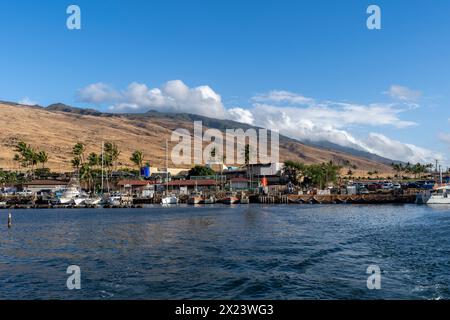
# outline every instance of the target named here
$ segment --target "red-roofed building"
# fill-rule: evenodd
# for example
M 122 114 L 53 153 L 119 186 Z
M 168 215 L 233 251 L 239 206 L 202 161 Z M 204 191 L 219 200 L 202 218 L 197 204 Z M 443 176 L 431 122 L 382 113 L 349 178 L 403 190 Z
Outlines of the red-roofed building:
M 145 180 L 120 180 L 117 184 L 117 189 L 125 193 L 138 194 L 139 196 L 148 197 L 152 197 L 156 191 L 156 187 L 157 183 L 155 181 Z

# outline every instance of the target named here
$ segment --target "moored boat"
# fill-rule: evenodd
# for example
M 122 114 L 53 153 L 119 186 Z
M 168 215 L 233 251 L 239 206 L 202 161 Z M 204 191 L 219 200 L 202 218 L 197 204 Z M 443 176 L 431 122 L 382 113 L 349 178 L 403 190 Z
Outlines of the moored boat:
M 243 194 L 242 194 L 240 199 L 240 203 L 243 204 L 248 204 L 250 203 L 250 199 L 247 195 Z
M 92 197 L 90 197 L 85 200 L 85 205 L 88 206 L 95 206 L 99 205 L 102 200 L 100 197 L 96 196 Z
M 426 204 L 450 204 L 450 186 L 447 185 L 436 188 L 435 191 L 434 191 L 426 202 Z
M 172 195 L 173 196 L 166 196 L 162 198 L 161 203 L 161 204 L 166 205 L 174 205 L 178 204 L 179 200 L 177 197 Z
M 233 205 L 231 204 L 236 204 L 241 200 L 233 193 L 229 193 L 231 194 L 227 194 L 227 195 L 223 201 L 224 204 Z
M 215 204 L 216 202 L 216 198 L 213 196 L 208 196 L 210 197 L 205 197 L 203 201 L 204 204 Z
M 202 196 L 198 194 L 194 194 L 190 196 L 188 200 L 188 204 L 197 205 L 195 204 L 200 204 L 205 201 L 204 200 Z

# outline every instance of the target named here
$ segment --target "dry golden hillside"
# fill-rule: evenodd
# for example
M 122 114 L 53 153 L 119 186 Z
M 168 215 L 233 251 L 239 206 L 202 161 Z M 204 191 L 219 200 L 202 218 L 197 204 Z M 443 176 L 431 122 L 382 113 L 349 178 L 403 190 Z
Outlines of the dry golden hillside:
M 87 152 L 101 152 L 101 141 L 111 141 L 117 143 L 121 151 L 120 166 L 132 166 L 129 159 L 133 151 L 138 149 L 144 151 L 145 159 L 150 161 L 153 166 L 164 166 L 165 152 L 165 140 L 170 138 L 172 131 L 177 128 L 187 128 L 192 130 L 193 122 L 182 117 L 156 116 L 150 114 L 146 116 L 113 115 L 103 114 L 84 115 L 72 112 L 42 108 L 0 103 L 0 125 L 2 129 L 2 134 L 0 140 L 0 167 L 6 169 L 17 169 L 19 165 L 12 160 L 15 154 L 14 147 L 18 141 L 24 141 L 39 149 L 47 151 L 49 155 L 49 162 L 47 166 L 56 171 L 70 170 L 71 149 L 76 142 L 83 142 L 87 147 Z M 343 163 L 348 161 L 362 171 L 390 172 L 389 166 L 378 162 L 344 153 L 307 146 L 292 140 L 282 139 L 280 151 L 281 162 L 288 159 L 302 161 L 306 163 L 318 163 L 332 160 L 336 163 Z

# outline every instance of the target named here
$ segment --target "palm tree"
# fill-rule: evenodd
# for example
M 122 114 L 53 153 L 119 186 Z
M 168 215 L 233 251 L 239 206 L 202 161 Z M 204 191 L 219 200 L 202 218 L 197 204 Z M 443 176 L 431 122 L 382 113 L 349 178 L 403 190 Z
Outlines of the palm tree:
M 135 150 L 137 151 L 134 151 L 130 159 L 138 168 L 139 171 L 143 166 L 143 152 L 139 150 Z
M 35 165 L 39 162 L 39 158 L 38 154 L 31 146 L 26 144 L 25 142 L 21 141 L 16 146 L 14 151 L 19 152 L 14 156 L 13 160 L 21 164 L 22 167 L 27 168 L 31 165 L 31 171 L 34 178 L 34 169 Z
M 80 181 L 87 181 L 88 183 L 88 189 L 91 190 L 91 182 L 93 179 L 92 172 L 91 168 L 88 163 L 84 163 L 86 164 L 82 164 L 80 169 L 79 172 L 80 178 L 79 176 Z
M 117 143 L 107 142 L 105 144 L 105 149 L 104 149 L 106 156 L 106 160 L 105 160 L 109 166 L 114 166 L 114 170 L 115 169 L 117 168 L 117 162 L 121 153 L 118 148 Z
M 81 159 L 78 157 L 76 157 L 72 159 L 71 162 L 72 166 L 77 169 L 78 173 L 79 171 L 79 169 L 81 165 Z
M 39 151 L 37 155 L 38 159 L 38 161 L 42 164 L 42 168 L 43 170 L 45 166 L 46 165 L 44 164 L 48 162 L 48 154 L 44 151 Z
M 95 167 L 101 164 L 101 157 L 97 154 L 93 152 L 94 153 L 90 153 L 87 160 L 90 167 Z
M 80 161 L 80 164 L 83 164 L 84 162 L 85 145 L 84 144 L 79 142 L 80 143 L 76 143 L 74 147 L 72 152 L 75 157 L 79 157 Z

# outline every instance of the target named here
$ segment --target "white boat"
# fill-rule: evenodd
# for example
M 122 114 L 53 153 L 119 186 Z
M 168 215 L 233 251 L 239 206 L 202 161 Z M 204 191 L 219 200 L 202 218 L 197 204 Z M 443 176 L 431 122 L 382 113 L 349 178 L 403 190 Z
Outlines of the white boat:
M 249 204 L 250 202 L 250 200 L 248 196 L 244 195 L 243 195 L 240 200 L 240 203 L 243 204 Z
M 59 204 L 71 204 L 75 203 L 74 199 L 79 196 L 80 196 L 80 192 L 78 188 L 74 186 L 70 186 L 72 187 L 69 187 L 64 191 L 59 199 Z
M 174 205 L 178 204 L 179 200 L 176 196 L 167 194 L 169 191 L 169 178 L 168 159 L 168 141 L 166 140 L 166 186 L 166 196 L 163 197 L 161 201 L 161 204 L 164 205 Z
M 179 200 L 176 196 L 166 196 L 162 198 L 161 204 L 166 205 L 178 204 Z
M 99 205 L 102 200 L 100 197 L 96 196 L 94 197 L 90 197 L 85 200 L 85 205 L 90 206 L 94 206 Z
M 88 198 L 86 195 L 80 194 L 81 195 L 77 196 L 73 199 L 74 203 L 76 206 L 80 206 L 85 205 L 85 203 Z
M 210 197 L 206 197 L 204 200 L 204 204 L 215 204 L 216 202 L 216 200 L 214 196 L 208 196 Z
M 120 206 L 122 203 L 122 195 L 120 194 L 111 194 L 107 199 L 107 204 L 113 206 Z
M 434 191 L 426 202 L 426 204 L 450 204 L 450 186 L 446 185 L 438 188 Z

